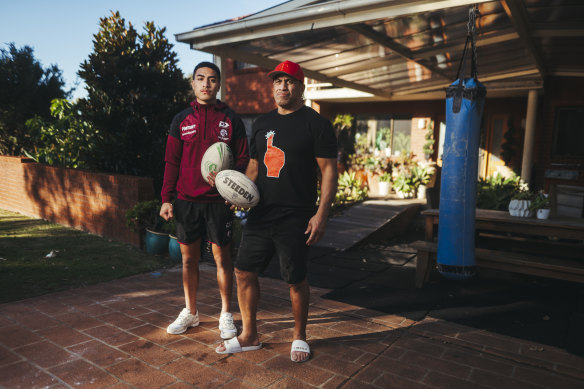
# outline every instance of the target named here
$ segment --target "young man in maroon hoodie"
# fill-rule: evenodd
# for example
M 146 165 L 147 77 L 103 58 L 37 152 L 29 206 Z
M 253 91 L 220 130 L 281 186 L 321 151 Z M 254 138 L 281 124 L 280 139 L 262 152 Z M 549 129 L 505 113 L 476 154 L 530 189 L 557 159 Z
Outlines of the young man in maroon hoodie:
M 233 283 L 233 269 L 231 255 L 232 212 L 214 187 L 213 176 L 208 184 L 201 175 L 201 160 L 204 153 L 211 144 L 221 141 L 229 145 L 234 157 L 236 170 L 245 171 L 249 158 L 249 152 L 245 129 L 242 121 L 228 106 L 217 99 L 220 83 L 220 70 L 215 64 L 208 62 L 201 62 L 194 68 L 192 86 L 196 98 L 189 107 L 175 116 L 171 125 L 166 147 L 164 180 L 161 195 L 163 203 L 159 214 L 166 220 L 174 217 L 176 221 L 176 233 L 181 248 L 183 271 L 182 276 L 186 307 L 181 311 L 178 317 L 166 330 L 171 334 L 179 334 L 199 324 L 196 299 L 199 280 L 199 264 L 201 249 L 201 239 L 205 231 L 212 246 L 212 251 L 217 267 L 217 278 L 222 304 L 219 326 L 223 340 L 234 337 L 237 332 L 230 309 Z

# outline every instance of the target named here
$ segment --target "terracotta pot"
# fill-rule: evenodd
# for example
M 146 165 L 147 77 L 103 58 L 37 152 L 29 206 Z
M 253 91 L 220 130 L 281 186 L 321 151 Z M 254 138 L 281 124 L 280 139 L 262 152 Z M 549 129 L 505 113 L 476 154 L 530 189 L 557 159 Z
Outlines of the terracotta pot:
M 367 183 L 369 190 L 369 195 L 371 196 L 375 196 L 380 195 L 379 190 L 379 175 L 369 172 L 367 174 Z
M 367 186 L 367 174 L 365 170 L 359 170 L 355 172 L 355 176 L 361 183 L 361 187 L 363 188 Z

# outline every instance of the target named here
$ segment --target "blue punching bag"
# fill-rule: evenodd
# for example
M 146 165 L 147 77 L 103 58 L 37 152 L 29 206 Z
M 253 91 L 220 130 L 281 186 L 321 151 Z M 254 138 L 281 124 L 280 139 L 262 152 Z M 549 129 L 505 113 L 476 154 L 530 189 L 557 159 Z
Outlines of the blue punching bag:
M 477 80 L 474 33 L 475 10 L 471 8 L 469 19 L 469 30 L 456 80 L 446 90 L 446 130 L 444 143 L 443 162 L 441 181 L 438 234 L 438 249 L 437 260 L 439 272 L 448 279 L 466 279 L 472 277 L 475 272 L 475 217 L 480 123 L 487 89 Z M 464 78 L 465 59 L 469 40 L 472 47 L 471 78 Z

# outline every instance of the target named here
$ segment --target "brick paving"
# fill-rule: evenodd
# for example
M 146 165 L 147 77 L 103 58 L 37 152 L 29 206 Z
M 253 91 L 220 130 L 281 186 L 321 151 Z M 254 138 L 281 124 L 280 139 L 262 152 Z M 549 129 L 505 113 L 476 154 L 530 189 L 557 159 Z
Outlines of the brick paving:
M 159 275 L 153 273 L 0 305 L 0 387 L 7 388 L 218 388 L 578 388 L 584 388 L 584 359 L 561 349 L 473 328 L 427 316 L 418 321 L 324 298 L 329 289 L 312 287 L 308 334 L 314 356 L 305 364 L 295 364 L 288 359 L 293 324 L 287 286 L 282 281 L 270 278 L 260 278 L 262 297 L 258 314 L 261 339 L 265 347 L 258 351 L 227 356 L 215 354 L 214 349 L 220 341 L 217 325 L 220 305 L 214 266 L 202 262 L 199 301 L 201 325 L 181 335 L 168 335 L 165 330 L 183 306 L 180 269 L 172 269 Z M 235 319 L 239 323 L 240 318 L 234 296 Z

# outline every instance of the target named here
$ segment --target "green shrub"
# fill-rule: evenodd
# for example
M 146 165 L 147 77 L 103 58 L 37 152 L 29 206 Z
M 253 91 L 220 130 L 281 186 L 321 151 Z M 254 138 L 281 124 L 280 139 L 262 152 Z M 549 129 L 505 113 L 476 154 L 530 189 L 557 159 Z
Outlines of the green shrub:
M 416 188 L 413 177 L 409 174 L 400 173 L 394 180 L 393 187 L 396 192 L 401 192 L 405 194 L 410 194 L 416 190 Z
M 544 194 L 543 191 L 541 191 L 534 195 L 530 205 L 529 208 L 532 211 L 540 209 L 549 209 L 551 206 L 551 202 L 548 196 L 549 195 Z
M 335 198 L 334 205 L 340 205 L 353 202 L 361 201 L 367 198 L 367 192 L 368 192 L 366 187 L 362 187 L 361 182 L 356 176 L 355 172 L 345 172 L 339 176 L 337 192 Z
M 477 185 L 477 189 L 476 204 L 477 208 L 485 209 L 500 210 L 507 211 L 509 203 L 515 193 L 521 191 L 521 181 L 519 176 L 514 176 L 506 178 L 499 174 L 496 174 L 485 179 L 479 179 Z
M 159 214 L 161 206 L 161 201 L 156 199 L 147 201 L 140 202 L 130 209 L 126 211 L 126 225 L 134 231 L 142 231 L 147 228 L 154 231 L 168 233 L 175 233 L 175 222 L 173 218 L 166 222 Z

